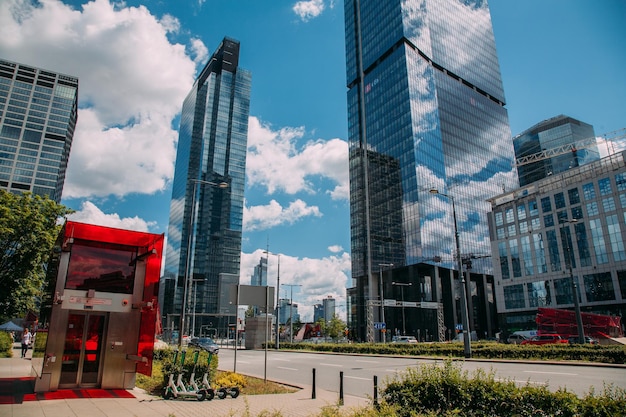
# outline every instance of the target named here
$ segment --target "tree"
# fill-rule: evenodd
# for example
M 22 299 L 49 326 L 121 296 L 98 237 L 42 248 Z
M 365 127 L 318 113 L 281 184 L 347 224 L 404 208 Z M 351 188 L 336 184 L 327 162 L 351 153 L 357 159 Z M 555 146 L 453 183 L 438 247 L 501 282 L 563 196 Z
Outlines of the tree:
M 56 240 L 62 226 L 57 220 L 74 211 L 46 197 L 37 196 L 30 193 L 14 194 L 0 189 L 0 289 L 0 317 L 6 319 L 23 315 L 36 307 L 36 300 L 41 294 L 45 278 L 44 266 Z
M 326 335 L 332 338 L 332 339 L 336 339 L 343 335 L 346 327 L 346 323 L 339 318 L 337 314 L 333 314 L 333 316 L 330 321 L 327 321 L 325 327 Z

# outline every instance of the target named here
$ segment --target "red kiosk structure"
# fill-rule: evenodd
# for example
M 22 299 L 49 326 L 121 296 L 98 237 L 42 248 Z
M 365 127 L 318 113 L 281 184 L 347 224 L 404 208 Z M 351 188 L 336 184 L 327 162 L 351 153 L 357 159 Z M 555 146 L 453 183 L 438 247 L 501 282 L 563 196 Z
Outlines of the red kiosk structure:
M 48 290 L 43 300 L 32 363 L 36 393 L 67 388 L 95 388 L 126 389 L 134 387 L 136 372 L 151 375 L 154 342 L 159 313 L 157 301 L 164 235 L 126 230 L 67 221 L 58 237 L 47 267 Z

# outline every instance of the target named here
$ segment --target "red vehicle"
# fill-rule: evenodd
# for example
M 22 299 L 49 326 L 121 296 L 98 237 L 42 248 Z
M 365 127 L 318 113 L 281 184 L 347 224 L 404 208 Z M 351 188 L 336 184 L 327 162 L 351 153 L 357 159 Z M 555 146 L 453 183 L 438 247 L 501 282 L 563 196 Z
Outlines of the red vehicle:
M 535 345 L 556 344 L 567 344 L 569 343 L 567 339 L 563 339 L 560 335 L 556 334 L 542 334 L 533 337 L 530 339 L 524 340 L 519 344 L 524 345 Z

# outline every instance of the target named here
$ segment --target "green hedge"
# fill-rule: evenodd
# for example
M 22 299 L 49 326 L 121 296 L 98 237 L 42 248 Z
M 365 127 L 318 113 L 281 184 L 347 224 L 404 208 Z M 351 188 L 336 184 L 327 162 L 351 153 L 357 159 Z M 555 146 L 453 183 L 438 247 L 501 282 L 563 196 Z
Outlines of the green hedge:
M 6 332 L 0 331 L 0 358 L 9 358 L 13 356 L 12 348 L 13 344 L 13 340 L 11 339 L 10 334 Z
M 553 393 L 545 386 L 538 387 L 529 385 L 519 386 L 514 381 L 496 381 L 493 373 L 488 374 L 481 370 L 477 371 L 471 375 L 466 371 L 462 371 L 460 365 L 446 360 L 441 367 L 431 364 L 409 369 L 391 380 L 382 391 L 382 400 L 386 408 L 392 408 L 395 416 L 408 417 L 418 415 L 459 416 L 560 416 L 603 417 L 624 416 L 626 412 L 626 390 L 606 387 L 603 393 L 598 395 L 592 392 L 581 398 L 572 393 L 561 389 Z
M 527 345 L 522 346 L 505 344 L 493 342 L 476 342 L 472 344 L 472 358 L 486 359 L 515 359 L 556 360 L 561 361 L 565 360 L 608 363 L 609 364 L 626 364 L 626 346 L 620 345 L 605 346 L 599 345 L 545 345 L 541 346 Z M 459 358 L 464 357 L 464 348 L 462 343 L 426 343 L 410 344 L 398 343 L 376 344 L 363 343 L 359 344 L 339 344 L 325 343 L 321 344 L 303 343 L 281 343 L 281 349 L 306 350 L 345 353 L 395 355 L 424 356 Z

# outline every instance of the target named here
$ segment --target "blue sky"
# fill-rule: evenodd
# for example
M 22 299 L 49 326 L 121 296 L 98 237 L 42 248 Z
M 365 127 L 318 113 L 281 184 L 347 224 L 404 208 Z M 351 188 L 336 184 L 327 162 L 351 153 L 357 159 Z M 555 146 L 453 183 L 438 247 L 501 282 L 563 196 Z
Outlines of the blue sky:
M 225 35 L 241 41 L 240 66 L 252 71 L 252 86 L 241 280 L 246 284 L 264 249 L 281 254 L 281 283 L 302 284 L 293 291 L 304 319 L 313 318 L 311 305 L 332 294 L 342 313 L 346 286 L 350 286 L 350 258 L 343 2 L 338 0 L 176 0 L 130 0 L 125 2 L 65 0 L 4 0 L 0 2 L 0 57 L 79 77 L 79 117 L 62 202 L 77 211 L 74 220 L 159 233 L 167 231 L 179 111 L 195 76 Z M 516 135 L 539 121 L 564 113 L 593 125 L 598 135 L 626 127 L 624 68 L 626 64 L 626 2 L 622 0 L 491 0 L 490 5 L 512 133 Z M 275 285 L 276 257 L 270 259 L 270 285 Z M 281 297 L 289 296 L 283 287 Z

